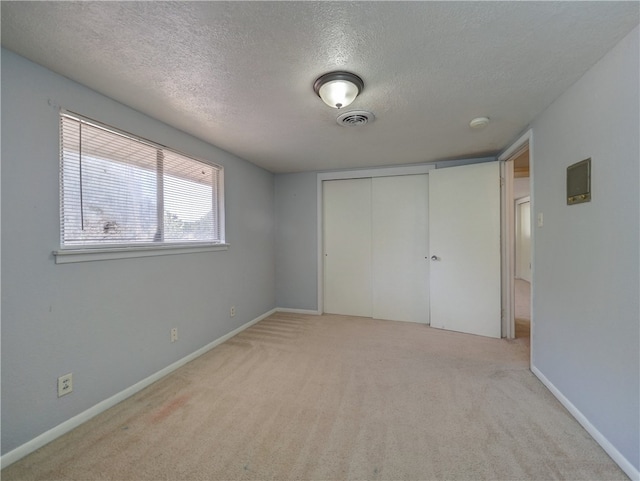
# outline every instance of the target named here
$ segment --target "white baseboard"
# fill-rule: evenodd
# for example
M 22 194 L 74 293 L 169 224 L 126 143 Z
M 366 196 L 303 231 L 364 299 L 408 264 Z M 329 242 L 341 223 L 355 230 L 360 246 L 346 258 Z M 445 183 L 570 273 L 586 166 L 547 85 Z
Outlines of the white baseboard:
M 4 468 L 15 462 L 73 429 L 131 396 L 215 347 L 276 312 L 275 308 L 247 323 L 219 338 L 159 371 L 77 415 L 7 453 L 0 458 L 0 468 Z
M 277 313 L 278 312 L 291 313 L 299 314 L 314 315 L 321 315 L 321 312 L 317 310 L 296 309 L 288 308 L 276 308 Z
M 530 369 L 561 403 L 595 440 L 632 481 L 640 481 L 640 471 L 631 464 L 611 443 L 598 429 L 594 427 L 591 423 L 542 373 L 539 369 L 532 365 Z

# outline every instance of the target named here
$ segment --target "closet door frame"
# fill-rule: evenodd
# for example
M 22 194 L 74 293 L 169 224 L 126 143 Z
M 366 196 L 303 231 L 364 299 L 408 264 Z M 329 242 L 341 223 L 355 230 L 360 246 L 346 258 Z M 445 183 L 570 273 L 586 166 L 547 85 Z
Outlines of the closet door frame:
M 322 173 L 317 174 L 317 284 L 318 295 L 317 300 L 317 308 L 318 314 L 322 314 L 324 310 L 324 294 L 323 290 L 324 282 L 324 273 L 323 218 L 324 214 L 323 209 L 323 181 L 381 177 L 421 174 L 426 174 L 431 170 L 436 168 L 436 164 L 421 165 L 394 167 L 348 171 L 342 171 Z

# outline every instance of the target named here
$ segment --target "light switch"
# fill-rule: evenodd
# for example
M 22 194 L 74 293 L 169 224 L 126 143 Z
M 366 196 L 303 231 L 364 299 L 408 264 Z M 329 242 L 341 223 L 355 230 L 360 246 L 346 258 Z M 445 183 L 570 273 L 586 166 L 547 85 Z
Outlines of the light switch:
M 543 225 L 543 212 L 542 214 L 541 212 L 537 214 L 537 225 L 538 227 L 542 227 Z

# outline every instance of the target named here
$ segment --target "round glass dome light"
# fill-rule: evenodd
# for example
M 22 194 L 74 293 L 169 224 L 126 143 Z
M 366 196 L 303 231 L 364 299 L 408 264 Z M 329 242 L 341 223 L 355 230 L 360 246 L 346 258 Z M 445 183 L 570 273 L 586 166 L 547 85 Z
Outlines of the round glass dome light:
M 339 109 L 350 105 L 364 88 L 363 81 L 357 76 L 348 72 L 331 72 L 318 78 L 314 84 L 314 90 L 319 96 L 328 106 Z

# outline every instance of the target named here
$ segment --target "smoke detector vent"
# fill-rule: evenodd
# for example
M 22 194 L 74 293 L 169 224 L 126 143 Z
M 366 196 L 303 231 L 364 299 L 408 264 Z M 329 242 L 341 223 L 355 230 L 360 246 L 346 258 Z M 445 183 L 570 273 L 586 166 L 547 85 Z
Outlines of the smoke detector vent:
M 372 122 L 375 118 L 374 114 L 370 112 L 361 110 L 356 110 L 352 111 L 346 112 L 337 117 L 337 123 L 342 126 L 361 126 L 366 124 Z

